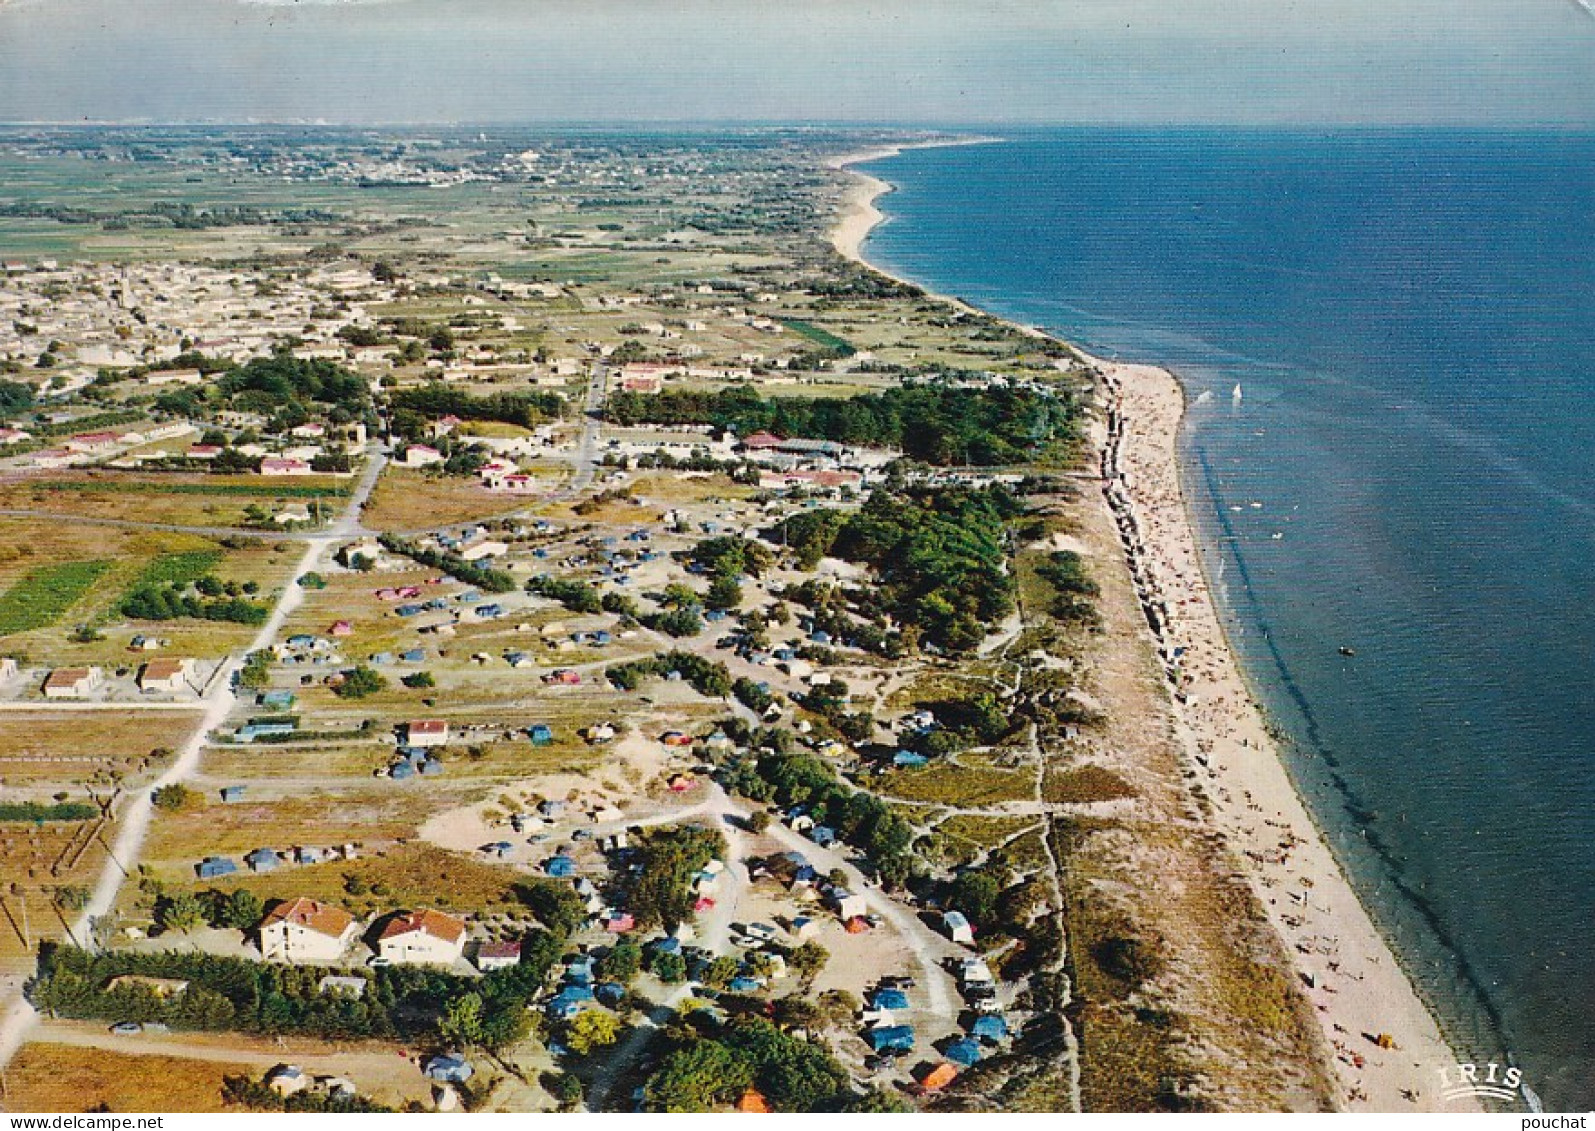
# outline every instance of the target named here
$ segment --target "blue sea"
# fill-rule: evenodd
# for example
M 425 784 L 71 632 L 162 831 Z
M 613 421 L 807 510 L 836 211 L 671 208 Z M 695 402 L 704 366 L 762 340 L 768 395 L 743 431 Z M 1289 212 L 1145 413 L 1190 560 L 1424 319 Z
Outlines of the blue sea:
M 1184 476 L 1231 634 L 1260 697 L 1290 737 L 1289 766 L 1331 842 L 1464 1059 L 1518 1063 L 1549 1110 L 1595 1108 L 1595 132 L 1402 130 L 1312 132 L 1084 129 L 1015 135 L 1002 144 L 914 151 L 865 167 L 895 185 L 865 255 L 883 267 L 1011 318 L 1048 328 L 1099 354 L 1171 366 L 1193 402 L 1183 440 Z

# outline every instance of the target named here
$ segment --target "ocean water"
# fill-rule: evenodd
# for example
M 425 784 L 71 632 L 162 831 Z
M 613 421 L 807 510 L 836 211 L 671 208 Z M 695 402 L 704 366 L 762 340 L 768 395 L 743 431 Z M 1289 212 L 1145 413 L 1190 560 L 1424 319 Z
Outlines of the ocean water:
M 1006 316 L 1053 330 L 1100 354 L 1169 365 L 1183 379 L 1191 406 L 1183 442 L 1184 476 L 1230 632 L 1259 695 L 1290 737 L 1289 766 L 1325 832 L 1464 1060 L 1516 1062 L 1549 1110 L 1595 1108 L 1595 133 L 1459 131 L 1138 131 L 1085 129 L 1016 135 L 1003 144 L 916 151 L 865 168 L 895 185 L 865 254 L 883 267 Z

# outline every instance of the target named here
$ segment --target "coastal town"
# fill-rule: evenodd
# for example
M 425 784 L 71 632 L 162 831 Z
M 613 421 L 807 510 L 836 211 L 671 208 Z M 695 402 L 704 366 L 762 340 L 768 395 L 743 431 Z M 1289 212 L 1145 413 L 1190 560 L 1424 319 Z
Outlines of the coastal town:
M 1167 373 L 1111 363 L 871 268 L 858 255 L 883 184 L 846 167 L 902 146 L 978 141 L 927 133 L 749 131 L 736 137 L 147 130 L 38 128 L 0 132 L 0 780 L 0 1057 L 5 1111 L 1024 1111 L 1435 1110 L 1446 1043 L 1310 822 L 1225 645 L 1181 499 L 1174 454 L 1181 394 Z

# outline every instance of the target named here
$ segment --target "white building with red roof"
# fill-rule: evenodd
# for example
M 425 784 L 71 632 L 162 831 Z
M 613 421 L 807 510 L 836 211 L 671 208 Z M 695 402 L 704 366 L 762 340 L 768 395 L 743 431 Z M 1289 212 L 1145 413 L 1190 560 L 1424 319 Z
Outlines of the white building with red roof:
M 452 965 L 462 959 L 467 938 L 467 927 L 464 920 L 433 909 L 421 909 L 396 915 L 384 927 L 378 939 L 378 955 L 390 963 Z
M 355 918 L 341 908 L 305 897 L 298 897 L 278 904 L 265 915 L 258 928 L 262 955 L 266 961 L 297 962 L 334 962 L 342 957 L 359 933 L 359 925 Z

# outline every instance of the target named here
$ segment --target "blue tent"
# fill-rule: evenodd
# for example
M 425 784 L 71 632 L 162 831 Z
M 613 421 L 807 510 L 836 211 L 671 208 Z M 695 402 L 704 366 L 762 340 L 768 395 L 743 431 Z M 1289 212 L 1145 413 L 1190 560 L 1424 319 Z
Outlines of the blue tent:
M 218 878 L 236 873 L 238 869 L 237 863 L 228 857 L 206 857 L 197 865 L 196 870 L 199 878 L 206 879 Z
M 991 1043 L 1005 1039 L 1008 1035 L 1008 1028 L 1005 1019 L 998 1015 L 989 1014 L 978 1017 L 970 1027 L 971 1036 Z
M 728 986 L 732 992 L 748 994 L 756 992 L 762 988 L 760 983 L 757 979 L 747 976 L 739 976 L 732 979 Z
M 544 864 L 545 871 L 549 876 L 557 878 L 564 878 L 572 876 L 575 872 L 575 862 L 569 855 L 557 854 L 547 859 Z
M 913 751 L 898 750 L 893 757 L 893 765 L 900 767 L 919 767 L 927 764 L 929 759 L 924 755 Z
M 566 986 L 549 1002 L 549 1012 L 557 1018 L 566 1019 L 574 1016 L 595 999 L 591 990 L 583 986 Z
M 966 1067 L 977 1063 L 984 1055 L 979 1043 L 966 1037 L 953 1042 L 945 1048 L 944 1055 L 948 1060 Z
M 441 1054 L 429 1058 L 423 1066 L 423 1075 L 430 1079 L 454 1083 L 464 1082 L 474 1074 L 474 1070 L 464 1058 L 457 1054 Z
M 603 1004 L 613 1007 L 618 1005 L 623 999 L 626 993 L 625 988 L 622 984 L 614 982 L 605 982 L 596 987 L 595 998 Z
M 902 1025 L 876 1027 L 868 1031 L 866 1037 L 872 1049 L 877 1053 L 888 1050 L 911 1051 L 914 1044 L 915 1034 L 912 1026 Z
M 392 765 L 389 770 L 389 776 L 395 780 L 404 780 L 413 777 L 415 773 L 414 767 L 408 761 L 400 761 Z
M 537 724 L 530 727 L 529 734 L 531 742 L 535 745 L 545 745 L 552 742 L 553 736 L 551 728 L 545 724 Z
M 905 1010 L 909 1008 L 909 1004 L 907 996 L 903 991 L 895 989 L 882 989 L 875 993 L 872 1000 L 873 1007 L 878 1010 Z
M 252 871 L 259 872 L 264 872 L 273 870 L 279 866 L 281 859 L 274 850 L 262 847 L 253 850 L 243 858 Z

